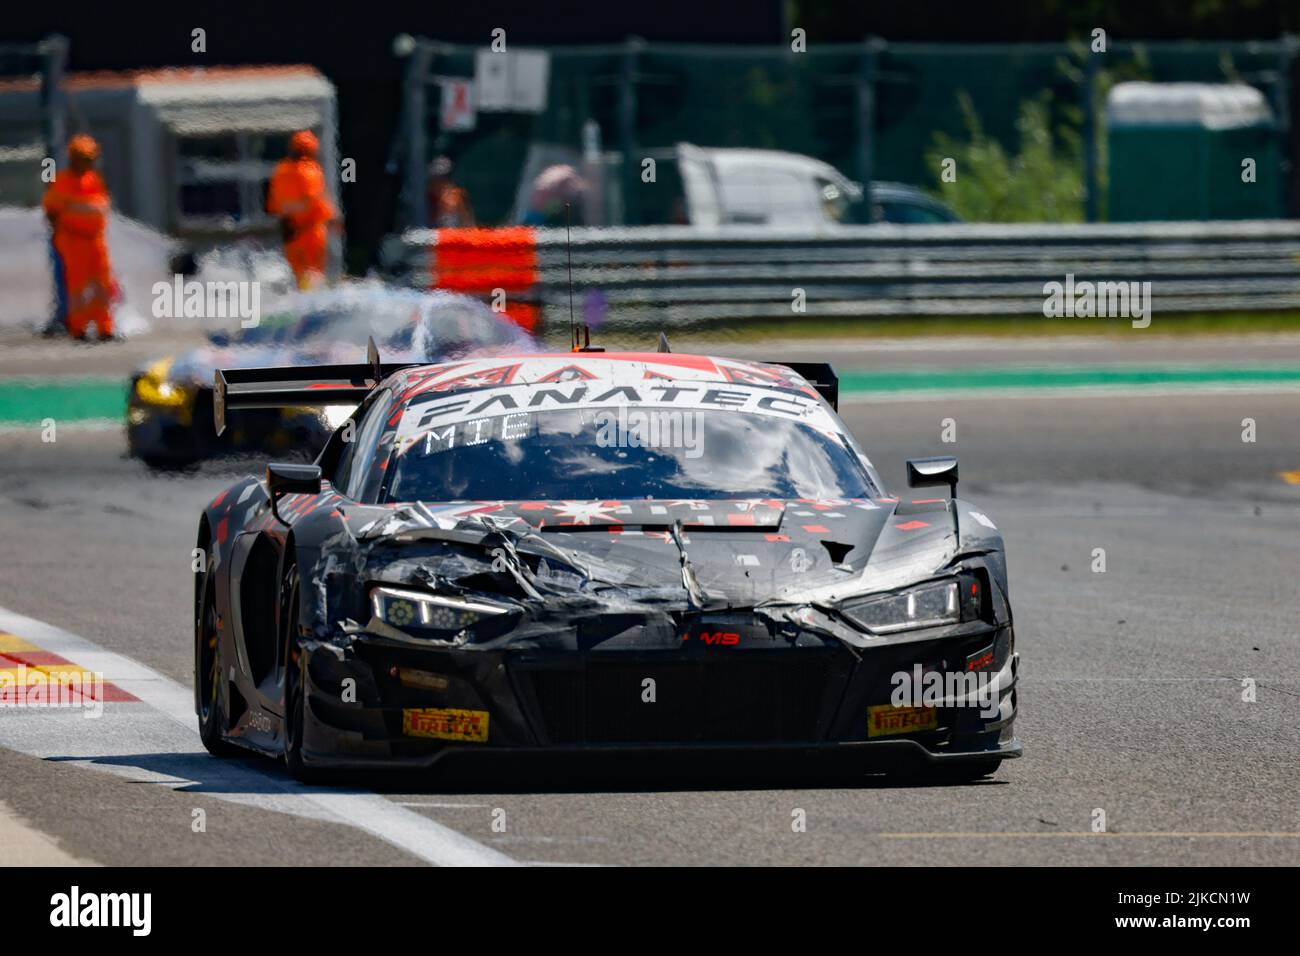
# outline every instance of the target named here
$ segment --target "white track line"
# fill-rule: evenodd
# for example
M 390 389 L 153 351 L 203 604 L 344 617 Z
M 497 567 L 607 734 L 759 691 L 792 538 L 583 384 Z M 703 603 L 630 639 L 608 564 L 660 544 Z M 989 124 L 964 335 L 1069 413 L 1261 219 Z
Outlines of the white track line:
M 0 632 L 12 633 L 87 670 L 102 672 L 105 679 L 137 697 L 142 703 L 107 703 L 99 719 L 89 720 L 81 710 L 0 709 L 0 746 L 43 758 L 72 758 L 82 765 L 142 781 L 170 783 L 176 788 L 198 784 L 206 795 L 236 803 L 358 828 L 431 864 L 443 866 L 518 866 L 514 859 L 375 793 L 303 786 L 252 761 L 224 761 L 208 756 L 198 740 L 192 690 L 137 662 L 49 624 L 0 608 Z

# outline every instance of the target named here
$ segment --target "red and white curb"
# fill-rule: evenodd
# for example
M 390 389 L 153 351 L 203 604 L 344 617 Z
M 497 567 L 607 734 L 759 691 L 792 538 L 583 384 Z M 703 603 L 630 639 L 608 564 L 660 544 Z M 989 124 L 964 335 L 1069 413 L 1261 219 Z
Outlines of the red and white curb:
M 60 759 L 136 781 L 167 784 L 176 789 L 194 787 L 215 798 L 243 805 L 354 827 L 431 864 L 443 866 L 519 866 L 513 858 L 377 794 L 356 790 L 310 787 L 296 783 L 268 761 L 227 761 L 209 757 L 198 738 L 192 690 L 137 662 L 49 624 L 0 608 L 0 634 L 13 638 L 5 644 L 19 657 L 74 666 L 76 671 L 103 674 L 104 685 L 117 693 L 104 695 L 100 715 L 90 720 L 88 707 L 0 707 L 0 746 L 43 759 Z M 17 666 L 16 659 L 0 659 L 0 669 Z

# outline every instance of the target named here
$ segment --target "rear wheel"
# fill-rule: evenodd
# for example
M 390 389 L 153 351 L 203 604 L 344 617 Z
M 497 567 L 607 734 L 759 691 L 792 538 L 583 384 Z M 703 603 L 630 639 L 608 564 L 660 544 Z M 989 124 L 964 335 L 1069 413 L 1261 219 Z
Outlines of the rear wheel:
M 214 558 L 210 548 L 205 551 L 203 576 L 198 592 L 195 626 L 195 691 L 201 741 L 210 754 L 220 757 L 233 756 L 239 749 L 222 738 L 222 719 L 221 694 L 223 678 L 216 604 Z

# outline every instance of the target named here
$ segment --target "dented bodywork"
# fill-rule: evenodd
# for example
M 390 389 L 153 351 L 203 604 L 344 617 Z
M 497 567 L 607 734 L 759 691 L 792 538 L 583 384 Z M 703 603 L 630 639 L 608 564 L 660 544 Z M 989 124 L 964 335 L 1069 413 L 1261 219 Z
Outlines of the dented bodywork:
M 219 497 L 205 511 L 199 541 L 214 554 L 224 660 L 238 662 L 221 697 L 226 739 L 270 754 L 282 753 L 289 735 L 283 672 L 297 666 L 304 680 L 302 751 L 308 763 L 323 766 L 427 766 L 458 752 L 484 750 L 763 748 L 829 749 L 926 763 L 987 762 L 1020 755 L 1012 730 L 1017 666 L 1002 538 L 990 519 L 961 498 L 899 498 L 885 494 L 870 470 L 867 495 L 848 497 L 645 498 L 561 499 L 439 502 L 362 500 L 325 478 L 319 494 L 284 494 L 274 510 L 266 481 L 248 478 Z M 991 705 L 975 709 L 957 693 L 934 698 L 899 732 L 868 724 L 891 699 L 897 674 L 974 670 L 986 674 Z M 958 620 L 932 626 L 873 628 L 852 610 L 872 598 L 953 586 L 963 603 Z M 390 383 L 389 445 L 400 443 L 404 380 Z M 279 637 L 287 620 L 294 624 L 279 670 L 255 666 L 278 653 L 252 645 Z M 773 391 L 811 392 L 795 375 L 775 377 Z M 284 583 L 290 566 L 297 572 L 296 606 L 284 608 Z

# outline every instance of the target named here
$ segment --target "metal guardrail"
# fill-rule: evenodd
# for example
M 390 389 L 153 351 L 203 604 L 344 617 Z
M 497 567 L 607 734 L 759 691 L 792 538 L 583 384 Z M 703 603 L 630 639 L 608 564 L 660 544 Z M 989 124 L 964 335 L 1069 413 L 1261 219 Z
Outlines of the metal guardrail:
M 1072 225 L 1035 224 L 847 227 L 821 235 L 791 234 L 742 226 L 707 232 L 684 226 L 607 229 L 575 228 L 571 232 L 572 275 L 578 301 L 597 293 L 613 319 L 667 326 L 753 318 L 1003 315 L 1043 315 L 1046 282 L 1066 282 L 1150 282 L 1152 313 L 1300 309 L 1300 221 L 1235 221 Z M 382 258 L 390 275 L 415 286 L 452 288 L 487 295 L 499 288 L 554 315 L 568 307 L 568 252 L 563 229 L 414 230 L 387 240 Z M 797 288 L 804 291 L 804 312 L 793 310 Z M 439 244 L 458 249 L 458 255 L 439 255 Z

